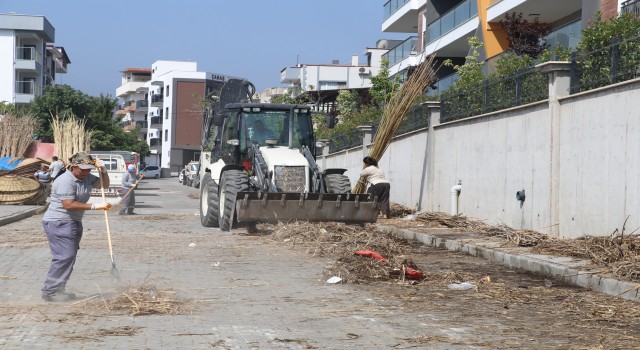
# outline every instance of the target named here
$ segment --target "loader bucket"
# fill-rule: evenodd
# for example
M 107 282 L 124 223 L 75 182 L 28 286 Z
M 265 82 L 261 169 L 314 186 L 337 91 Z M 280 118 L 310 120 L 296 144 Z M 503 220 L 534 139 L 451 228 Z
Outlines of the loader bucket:
M 379 206 L 376 198 L 368 194 L 349 194 L 307 193 L 283 193 L 239 192 L 236 198 L 236 212 L 238 221 L 271 222 L 271 223 L 293 221 L 328 222 L 341 222 L 351 224 L 375 223 L 379 213 Z

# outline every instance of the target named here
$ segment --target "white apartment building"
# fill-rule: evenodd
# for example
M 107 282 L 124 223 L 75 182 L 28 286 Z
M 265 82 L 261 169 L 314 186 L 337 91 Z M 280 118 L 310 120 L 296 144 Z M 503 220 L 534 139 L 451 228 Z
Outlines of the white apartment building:
M 179 172 L 189 161 L 199 159 L 203 121 L 203 98 L 209 94 L 218 94 L 224 84 L 231 76 L 215 73 L 197 71 L 197 62 L 165 61 L 159 60 L 152 64 L 150 80 L 144 83 L 144 88 L 136 89 L 138 94 L 147 94 L 148 107 L 147 118 L 147 141 L 150 147 L 151 155 L 146 157 L 147 165 L 159 165 L 162 169 L 162 177 L 168 177 L 172 173 Z
M 63 47 L 54 46 L 55 36 L 55 29 L 44 16 L 35 16 L 11 13 L 7 14 L 0 14 L 0 102 L 12 103 L 18 106 L 28 104 L 36 97 L 42 95 L 45 87 L 55 83 L 56 73 L 67 73 L 67 65 L 71 63 Z
M 527 20 L 539 18 L 540 22 L 551 24 L 552 32 L 547 38 L 551 46 L 559 44 L 569 48 L 574 48 L 580 40 L 582 28 L 587 25 L 597 11 L 601 11 L 604 19 L 616 15 L 622 10 L 623 2 L 628 6 L 636 1 L 612 0 L 432 0 L 389 0 L 383 5 L 384 11 L 382 31 L 388 33 L 408 33 L 407 39 L 390 49 L 384 56 L 390 63 L 390 73 L 404 78 L 409 67 L 415 65 L 426 55 L 435 54 L 437 67 L 446 59 L 451 59 L 454 64 L 463 64 L 470 50 L 468 43 L 469 37 L 475 36 L 481 39 L 484 45 L 481 49 L 481 58 L 490 62 L 509 48 L 506 35 L 500 24 L 506 14 L 522 13 Z M 437 74 L 440 79 L 436 84 L 439 90 L 443 90 L 450 86 L 456 77 L 452 68 L 441 66 Z
M 147 68 L 127 68 L 122 71 L 121 84 L 116 90 L 116 96 L 121 103 L 118 107 L 116 114 L 123 116 L 121 124 L 125 131 L 129 132 L 135 130 L 136 126 L 140 128 L 138 138 L 142 140 L 147 140 L 148 120 L 148 88 L 146 85 L 151 78 L 151 69 Z
M 338 91 L 343 89 L 360 90 L 367 90 L 372 86 L 370 78 L 380 72 L 381 58 L 387 48 L 367 48 L 365 53 L 366 63 L 360 64 L 358 55 L 353 55 L 350 64 L 342 64 L 338 61 L 334 61 L 330 64 L 298 64 L 293 67 L 287 67 L 281 70 L 280 82 L 289 84 L 297 95 L 308 94 L 313 101 L 317 101 L 315 106 L 316 110 L 328 111 L 333 108 Z

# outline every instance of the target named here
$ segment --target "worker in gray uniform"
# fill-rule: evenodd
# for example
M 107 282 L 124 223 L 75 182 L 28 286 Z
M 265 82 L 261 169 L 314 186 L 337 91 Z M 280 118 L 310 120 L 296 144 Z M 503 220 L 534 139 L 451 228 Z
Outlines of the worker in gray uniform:
M 123 199 L 122 206 L 119 212 L 119 215 L 132 215 L 137 214 L 134 212 L 135 202 L 135 191 L 137 179 L 135 173 L 135 168 L 132 164 L 127 167 L 127 172 L 123 175 L 122 180 L 122 193 Z
M 91 169 L 98 167 L 101 174 L 103 188 L 108 188 L 110 181 L 102 161 L 94 161 L 91 156 L 82 151 L 70 157 L 68 170 L 63 173 L 53 182 L 51 190 L 50 203 L 43 217 L 42 222 L 49 244 L 52 258 L 50 267 L 42 291 L 42 297 L 45 301 L 56 302 L 72 301 L 76 296 L 72 293 L 67 293 L 65 289 L 73 269 L 83 232 L 82 218 L 85 210 L 107 210 L 111 209 L 111 204 L 104 202 L 88 204 L 91 194 L 92 188 L 101 188 L 100 178 L 90 173 Z

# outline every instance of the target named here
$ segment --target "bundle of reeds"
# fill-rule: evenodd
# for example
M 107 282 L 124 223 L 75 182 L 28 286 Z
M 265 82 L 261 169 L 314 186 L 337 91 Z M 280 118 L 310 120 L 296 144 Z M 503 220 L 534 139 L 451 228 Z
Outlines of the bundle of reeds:
M 413 72 L 398 90 L 392 94 L 384 109 L 380 125 L 371 146 L 369 152 L 369 156 L 379 161 L 391 142 L 395 133 L 407 112 L 412 106 L 418 97 L 425 92 L 435 79 L 435 71 L 433 68 L 434 55 L 429 55 L 417 66 Z M 364 183 L 365 179 L 361 177 L 352 191 L 354 194 L 364 193 L 365 187 Z
M 29 115 L 18 117 L 11 114 L 5 114 L 0 117 L 0 157 L 13 157 L 22 158 L 33 140 L 33 136 L 37 125 L 37 121 L 33 116 Z
M 56 145 L 58 158 L 62 160 L 67 160 L 74 154 L 81 151 L 88 151 L 90 148 L 90 144 L 92 133 L 91 131 L 85 131 L 85 122 L 71 113 L 67 113 L 62 119 L 57 116 L 52 116 L 52 127 L 54 139 Z

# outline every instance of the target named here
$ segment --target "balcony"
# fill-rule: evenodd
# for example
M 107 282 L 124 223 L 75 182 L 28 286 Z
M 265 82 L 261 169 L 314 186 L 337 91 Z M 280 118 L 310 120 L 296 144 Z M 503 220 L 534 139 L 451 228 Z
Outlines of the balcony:
M 32 80 L 24 80 L 22 81 L 16 81 L 15 86 L 15 91 L 16 103 L 29 103 L 34 98 L 41 95 L 42 90 L 39 84 Z
M 149 141 L 150 150 L 153 150 L 158 151 L 162 149 L 162 140 L 159 138 L 151 138 Z
M 427 36 L 426 35 L 427 45 L 457 28 L 461 26 L 470 19 L 477 16 L 478 12 L 476 0 L 466 0 L 450 10 L 435 21 L 428 25 Z
M 382 29 L 383 32 L 392 33 L 416 33 L 419 20 L 420 9 L 426 5 L 427 1 L 425 0 L 389 0 L 384 5 L 384 11 Z
M 383 60 L 385 57 L 389 63 L 389 67 L 393 67 L 395 65 L 413 54 L 416 55 L 415 48 L 417 41 L 417 36 L 412 36 L 407 39 L 384 54 L 382 56 Z
M 636 17 L 640 17 L 640 0 L 629 0 L 624 2 L 623 2 L 621 6 L 621 13 L 623 14 L 627 13 L 631 13 L 635 14 Z
M 569 20 L 576 20 L 581 18 L 580 13 L 582 6 L 582 0 L 539 0 L 533 1 L 511 0 L 502 0 L 500 1 L 493 1 L 487 10 L 487 22 L 498 22 L 505 17 L 506 13 L 523 13 L 525 17 L 532 19 L 536 17 L 542 22 L 547 23 L 553 23 L 561 19 L 564 21 Z M 535 14 L 540 16 L 528 17 Z M 630 3 L 635 1 L 628 1 L 625 3 Z M 623 12 L 625 2 L 623 5 Z
M 162 117 L 152 117 L 150 123 L 150 128 L 158 129 L 162 128 L 163 122 L 163 121 Z
M 161 94 L 153 94 L 151 97 L 151 106 L 154 107 L 161 107 L 163 104 L 163 100 L 164 96 Z
M 280 79 L 281 83 L 291 83 L 289 84 L 297 83 L 300 81 L 300 77 L 301 69 L 300 67 L 288 67 L 281 70 L 281 75 Z
M 141 133 L 146 133 L 147 129 L 147 122 L 145 121 L 136 121 L 135 124 L 140 130 Z
M 16 70 L 27 71 L 40 71 L 43 60 L 42 59 L 42 54 L 34 47 L 28 47 L 22 46 L 16 48 L 15 60 L 14 67 Z
M 136 110 L 141 111 L 147 111 L 148 109 L 148 101 L 146 100 L 139 100 L 135 101 Z

